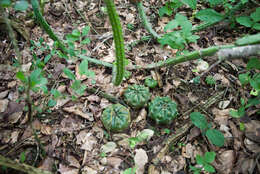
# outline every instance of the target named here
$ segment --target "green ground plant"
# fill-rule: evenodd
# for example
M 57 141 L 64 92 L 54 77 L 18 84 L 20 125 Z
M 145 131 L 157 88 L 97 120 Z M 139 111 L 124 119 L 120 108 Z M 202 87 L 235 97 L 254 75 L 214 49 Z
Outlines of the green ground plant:
M 158 87 L 158 82 L 152 78 L 150 77 L 148 78 L 146 78 L 144 83 L 145 83 L 146 86 L 152 89 L 156 87 L 157 85 Z
M 197 164 L 203 166 L 201 167 L 190 166 L 190 171 L 194 172 L 192 173 L 195 174 L 200 174 L 202 170 L 203 170 L 210 173 L 214 173 L 215 171 L 214 167 L 209 163 L 212 163 L 215 159 L 216 153 L 214 152 L 206 152 L 204 156 L 196 155 L 196 162 Z
M 208 85 L 215 85 L 216 83 L 216 81 L 213 76 L 209 75 L 208 75 L 205 80 Z
M 201 130 L 203 136 L 206 136 L 211 143 L 215 145 L 220 147 L 224 145 L 224 140 L 225 142 L 224 136 L 221 132 L 216 129 L 210 128 L 212 127 L 210 123 L 208 123 L 204 115 L 203 115 L 199 112 L 194 112 L 190 114 L 190 118 L 192 123 Z
M 148 100 L 149 100 L 151 95 L 148 88 L 142 85 L 130 85 L 132 86 L 128 86 L 128 87 L 124 92 L 124 99 L 127 103 L 128 104 L 132 107 L 137 109 L 143 107 L 146 103 L 147 105 Z
M 236 22 L 244 26 L 258 30 L 260 30 L 260 7 L 258 7 L 255 12 L 251 13 L 250 16 L 241 16 L 236 18 Z
M 244 88 L 249 87 L 250 93 L 250 94 L 252 97 L 247 100 L 246 98 L 242 98 L 240 99 L 241 105 L 238 110 L 233 109 L 231 110 L 230 111 L 230 115 L 235 118 L 240 118 L 246 115 L 246 110 L 249 108 L 257 105 L 260 104 L 260 73 L 256 71 L 259 70 L 260 70 L 260 62 L 259 58 L 251 58 L 247 64 L 247 68 L 246 66 L 247 72 L 245 73 L 239 74 L 239 80 L 241 84 Z M 260 111 L 259 109 L 258 114 Z
M 115 132 L 119 132 L 123 131 L 128 128 L 129 124 L 130 126 L 131 118 L 129 110 L 124 106 L 120 104 L 115 104 L 108 106 L 103 112 L 101 118 L 101 120 L 104 126 L 108 131 Z
M 177 104 L 168 97 L 158 97 L 158 96 L 149 103 L 148 111 L 149 110 L 148 116 L 152 119 L 158 124 L 168 124 L 172 123 L 173 119 L 177 117 L 178 113 L 177 108 Z

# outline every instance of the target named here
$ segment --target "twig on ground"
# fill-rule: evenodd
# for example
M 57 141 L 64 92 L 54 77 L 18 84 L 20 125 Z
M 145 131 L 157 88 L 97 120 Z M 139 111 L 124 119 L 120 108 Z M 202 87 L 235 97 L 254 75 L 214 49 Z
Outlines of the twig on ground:
M 0 155 L 0 164 L 1 166 L 5 166 L 16 170 L 30 174 L 51 174 L 51 172 L 45 171 L 42 170 L 29 165 L 23 163 L 23 164 L 20 163 L 5 157 Z

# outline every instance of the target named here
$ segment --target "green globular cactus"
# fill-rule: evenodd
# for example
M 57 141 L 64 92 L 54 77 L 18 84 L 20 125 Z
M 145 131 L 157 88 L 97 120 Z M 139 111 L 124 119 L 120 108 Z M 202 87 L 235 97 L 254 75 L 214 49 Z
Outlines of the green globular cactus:
M 177 117 L 178 112 L 177 111 L 177 104 L 168 97 L 157 97 L 149 103 L 149 117 L 150 117 L 158 124 L 170 124 L 173 120 L 173 119 Z
M 150 98 L 149 88 L 146 87 L 142 85 L 131 85 L 133 86 L 128 86 L 124 93 L 124 98 L 125 100 L 131 107 L 136 108 L 140 108 L 144 106 L 148 101 Z
M 108 106 L 103 112 L 101 118 L 101 120 L 104 126 L 108 131 L 115 132 L 120 132 L 126 129 L 129 125 L 131 121 L 130 113 L 128 109 L 122 105 L 120 104 L 115 104 Z

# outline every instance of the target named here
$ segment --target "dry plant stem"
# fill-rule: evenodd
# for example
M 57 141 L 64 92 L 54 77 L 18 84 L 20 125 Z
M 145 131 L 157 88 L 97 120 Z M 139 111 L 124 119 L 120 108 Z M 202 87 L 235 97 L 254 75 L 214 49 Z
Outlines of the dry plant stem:
M 148 19 L 145 13 L 145 12 L 142 2 L 138 2 L 137 5 L 138 11 L 141 19 L 146 29 L 154 38 L 159 39 L 160 37 L 153 29 L 151 24 Z
M 23 163 L 23 164 L 20 163 L 5 157 L 0 155 L 0 166 L 5 166 L 22 172 L 30 174 L 51 174 L 51 172 L 45 171 L 42 170 L 29 165 Z
M 28 43 L 30 39 L 29 38 L 29 34 L 27 30 L 20 24 L 12 20 L 7 18 L 5 19 L 3 18 L 5 17 L 0 16 L 0 24 L 5 23 L 7 23 L 4 21 L 6 20 L 10 23 L 11 27 L 15 29 Z
M 119 103 L 123 105 L 128 107 L 128 105 L 124 102 L 121 100 L 111 95 L 99 90 L 100 89 L 92 88 L 87 88 L 86 91 L 92 94 L 95 94 L 108 100 L 113 103 Z
M 22 62 L 22 57 L 19 50 L 16 38 L 15 37 L 13 29 L 8 19 L 8 15 L 1 6 L 0 8 L 0 12 L 4 15 L 3 18 L 5 24 L 6 24 L 9 36 L 14 47 L 16 55 L 18 59 L 19 64 L 23 63 Z

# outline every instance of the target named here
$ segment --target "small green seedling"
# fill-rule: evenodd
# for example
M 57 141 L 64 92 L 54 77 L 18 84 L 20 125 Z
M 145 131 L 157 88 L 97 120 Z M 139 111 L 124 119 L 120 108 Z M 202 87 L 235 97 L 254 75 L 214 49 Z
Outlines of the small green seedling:
M 123 171 L 123 174 L 135 174 L 136 172 L 136 167 L 132 168 L 129 168 Z
M 190 166 L 190 170 L 195 174 L 200 174 L 203 169 L 207 172 L 212 173 L 216 172 L 215 171 L 214 167 L 210 164 L 215 160 L 216 153 L 214 152 L 206 152 L 204 156 L 196 155 L 196 162 L 197 164 L 202 166 L 203 167 L 198 167 Z
M 145 86 L 146 86 L 152 89 L 156 87 L 157 85 L 158 87 L 158 82 L 152 78 L 148 77 L 150 78 L 146 78 L 145 81 Z
M 190 118 L 193 124 L 200 129 L 203 135 L 207 135 L 206 136 L 211 143 L 219 147 L 223 146 L 224 144 L 224 136 L 220 131 L 211 128 L 211 124 L 208 123 L 204 115 L 203 115 L 199 112 L 194 112 L 190 114 Z
M 207 79 L 205 80 L 208 85 L 215 85 L 216 83 L 216 81 L 213 76 L 209 75 L 205 78 Z
M 243 98 L 240 99 L 241 105 L 239 109 L 238 110 L 232 109 L 230 111 L 230 115 L 235 118 L 240 118 L 244 116 L 247 108 L 260 104 L 260 73 L 256 73 L 252 74 L 248 71 L 253 70 L 260 70 L 260 60 L 257 58 L 251 58 L 247 64 L 247 68 L 248 72 L 244 73 L 239 75 L 239 80 L 243 87 L 250 85 L 251 89 L 250 93 L 253 97 L 249 99 L 248 100 L 246 104 L 246 100 Z
M 260 7 L 258 7 L 255 12 L 251 13 L 250 16 L 241 16 L 236 18 L 236 22 L 237 22 L 242 25 L 248 27 L 258 30 L 260 30 Z

